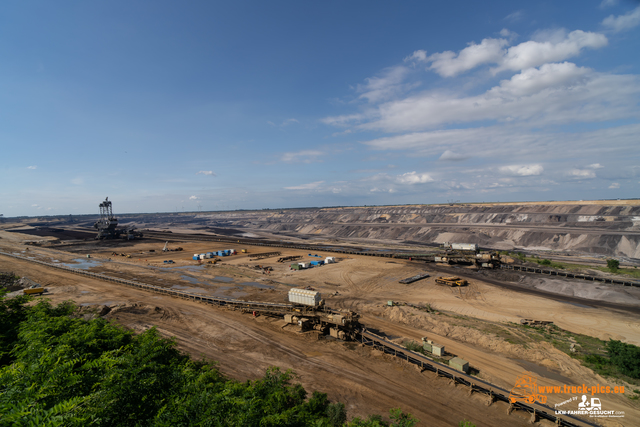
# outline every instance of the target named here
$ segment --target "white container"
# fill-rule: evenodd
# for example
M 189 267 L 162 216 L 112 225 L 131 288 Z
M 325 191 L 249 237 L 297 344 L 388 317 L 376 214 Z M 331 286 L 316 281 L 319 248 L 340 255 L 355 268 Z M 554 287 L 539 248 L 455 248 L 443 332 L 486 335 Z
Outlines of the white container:
M 455 250 L 472 251 L 473 251 L 477 252 L 479 248 L 477 244 L 461 243 L 452 243 L 446 242 L 443 244 L 444 248 L 447 248 Z
M 303 289 L 293 288 L 289 290 L 288 296 L 291 303 L 300 304 L 314 307 L 319 305 L 321 300 L 321 296 L 319 292 Z
M 202 253 L 204 254 L 199 254 L 199 259 L 201 260 L 205 259 L 206 255 L 207 254 Z
M 299 266 L 304 269 L 309 268 L 309 265 L 311 265 L 307 262 L 301 262 L 297 264 L 301 265 Z
M 335 257 L 326 257 L 325 262 L 325 264 L 334 263 L 335 263 Z

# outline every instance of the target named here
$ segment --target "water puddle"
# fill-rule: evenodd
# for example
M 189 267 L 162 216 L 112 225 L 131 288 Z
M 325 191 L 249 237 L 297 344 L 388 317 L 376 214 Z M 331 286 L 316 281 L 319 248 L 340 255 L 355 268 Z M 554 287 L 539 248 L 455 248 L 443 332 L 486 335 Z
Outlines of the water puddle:
M 185 266 L 165 267 L 154 267 L 159 270 L 166 271 L 184 270 L 192 272 L 200 272 L 204 270 L 205 266 L 206 265 L 189 265 Z
M 70 268 L 82 269 L 86 270 L 90 268 L 101 266 L 102 262 L 97 261 L 89 259 L 80 258 L 71 260 L 75 263 L 60 263 L 63 265 Z
M 207 285 L 207 283 L 199 280 L 193 277 L 185 275 L 181 275 L 180 278 L 192 284 L 197 285 Z M 175 285 L 178 286 L 180 285 Z
M 514 359 L 514 361 L 524 369 L 528 371 L 532 372 L 542 377 L 554 380 L 568 385 L 571 384 L 575 384 L 572 380 L 556 372 L 552 371 L 547 368 L 525 360 L 519 359 Z
M 215 281 L 224 282 L 232 282 L 234 279 L 230 277 L 220 276 L 216 276 L 212 279 Z
M 238 288 L 228 286 L 224 286 L 216 289 L 213 293 L 214 296 L 219 297 L 223 297 L 232 298 L 236 299 L 247 295 L 247 293 L 238 290 L 232 291 L 232 289 L 236 289 Z
M 274 289 L 274 286 L 262 284 L 263 283 L 253 282 L 245 282 L 238 285 L 241 286 L 249 286 L 261 289 Z

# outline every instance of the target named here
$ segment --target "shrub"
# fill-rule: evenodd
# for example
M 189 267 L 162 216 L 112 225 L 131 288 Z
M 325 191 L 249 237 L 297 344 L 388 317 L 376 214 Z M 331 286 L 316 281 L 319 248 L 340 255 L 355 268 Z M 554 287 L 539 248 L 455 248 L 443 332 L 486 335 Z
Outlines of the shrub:
M 616 272 L 619 268 L 619 261 L 615 259 L 608 259 L 607 262 L 607 268 L 612 272 Z

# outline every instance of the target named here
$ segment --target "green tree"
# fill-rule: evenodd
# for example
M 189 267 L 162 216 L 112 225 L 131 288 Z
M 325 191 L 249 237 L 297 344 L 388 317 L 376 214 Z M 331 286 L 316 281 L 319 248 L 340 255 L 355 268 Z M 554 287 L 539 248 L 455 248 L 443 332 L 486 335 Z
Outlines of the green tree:
M 619 268 L 619 261 L 615 259 L 608 259 L 607 262 L 607 266 L 610 271 L 616 273 Z
M 640 347 L 615 340 L 610 340 L 607 344 L 607 352 L 610 358 L 611 363 L 623 374 L 637 379 L 640 378 Z
M 346 415 L 344 403 L 330 403 L 325 393 L 314 392 L 309 399 L 302 385 L 293 383 L 295 374 L 270 367 L 262 378 L 254 381 L 240 382 L 223 377 L 213 362 L 194 361 L 178 350 L 174 340 L 162 338 L 154 328 L 138 335 L 99 318 L 88 321 L 76 316 L 77 307 L 69 302 L 54 306 L 44 300 L 30 307 L 30 298 L 5 299 L 0 294 L 0 318 L 3 326 L 0 344 L 7 361 L 0 369 L 0 426 L 185 426 L 262 426 L 267 427 L 296 426 L 332 427 L 345 425 Z M 399 410 L 391 410 L 392 426 L 412 427 L 416 420 Z M 389 426 L 379 417 L 372 416 L 364 426 Z

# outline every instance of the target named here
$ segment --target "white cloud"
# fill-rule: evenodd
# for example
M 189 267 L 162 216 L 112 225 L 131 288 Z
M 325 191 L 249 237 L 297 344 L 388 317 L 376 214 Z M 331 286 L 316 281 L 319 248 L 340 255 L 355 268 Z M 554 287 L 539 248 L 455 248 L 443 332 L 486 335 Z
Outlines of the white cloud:
M 351 122 L 355 122 L 360 121 L 366 118 L 367 116 L 366 114 L 356 113 L 356 114 L 328 117 L 321 119 L 321 122 L 329 125 L 340 126 L 344 126 L 350 124 Z
M 415 50 L 411 56 L 404 57 L 404 61 L 406 62 L 413 61 L 422 62 L 426 62 L 427 60 L 427 52 L 424 50 Z
M 290 119 L 285 119 L 280 125 L 276 125 L 275 123 L 271 121 L 267 121 L 268 124 L 274 127 L 285 127 L 294 123 L 299 123 L 299 121 L 297 119 L 293 118 L 288 118 Z
M 497 64 L 492 70 L 495 73 L 506 70 L 517 71 L 533 67 L 537 67 L 550 62 L 558 62 L 577 55 L 585 48 L 601 48 L 608 44 L 607 38 L 602 34 L 577 30 L 568 34 L 563 30 L 538 32 L 535 40 L 530 40 L 505 49 L 509 42 L 505 39 L 484 38 L 480 44 L 471 43 L 457 54 L 452 51 L 447 51 L 430 55 L 427 60 L 431 62 L 430 68 L 443 77 L 452 77 L 483 64 Z M 500 34 L 513 35 L 509 30 L 503 29 Z
M 618 189 L 620 188 L 620 184 L 618 183 L 613 183 L 607 188 L 612 189 Z
M 408 85 L 402 83 L 410 70 L 404 66 L 396 66 L 384 69 L 380 76 L 365 79 L 366 84 L 358 85 L 357 91 L 361 93 L 360 98 L 368 100 L 371 104 L 386 100 L 403 91 L 414 86 Z
M 396 176 L 396 181 L 401 184 L 408 184 L 410 185 L 424 183 L 433 182 L 434 180 L 429 174 L 425 173 L 417 173 L 415 171 Z
M 504 70 L 508 70 L 517 71 L 532 67 L 537 67 L 546 63 L 562 61 L 569 58 L 577 55 L 585 48 L 600 48 L 606 46 L 608 43 L 607 37 L 602 34 L 575 30 L 567 35 L 563 39 L 559 40 L 535 41 L 531 40 L 511 47 L 507 50 L 503 58 L 498 62 L 498 66 L 492 71 L 497 72 Z
M 462 161 L 470 158 L 470 156 L 466 154 L 462 154 L 454 152 L 450 150 L 446 150 L 440 157 L 439 160 L 442 161 L 451 161 L 453 162 L 458 161 Z
M 506 16 L 504 19 L 513 22 L 518 21 L 523 18 L 524 14 L 523 11 L 520 10 L 512 13 Z
M 381 104 L 374 110 L 369 111 L 366 115 L 334 117 L 325 122 L 347 124 L 351 118 L 354 122 L 365 121 L 357 128 L 383 130 L 389 132 L 405 132 L 458 123 L 493 120 L 509 123 L 526 123 L 538 126 L 586 122 L 598 122 L 638 116 L 637 102 L 640 91 L 640 79 L 634 75 L 598 74 L 589 69 L 565 62 L 558 64 L 546 64 L 537 69 L 527 69 L 480 95 L 461 97 L 441 92 L 425 92 L 402 99 Z
M 600 169 L 605 167 L 598 163 L 594 163 L 587 166 L 587 168 L 592 169 Z
M 212 171 L 205 171 L 203 170 L 196 173 L 197 174 L 201 174 L 209 176 L 218 176 Z
M 376 150 L 407 150 L 422 156 L 437 156 L 447 149 L 461 153 L 471 152 L 480 157 L 495 158 L 514 153 L 527 158 L 544 153 L 553 152 L 555 157 L 574 160 L 577 154 L 589 156 L 594 160 L 603 158 L 602 141 L 609 141 L 609 146 L 616 148 L 608 150 L 606 154 L 634 152 L 637 148 L 637 136 L 640 132 L 640 124 L 628 125 L 578 133 L 528 131 L 519 126 L 509 125 L 498 125 L 487 127 L 439 130 L 426 132 L 418 132 L 366 141 L 362 143 Z
M 518 34 L 506 28 L 503 28 L 500 32 L 499 34 L 503 37 L 507 37 L 511 39 L 517 38 Z
M 37 168 L 37 166 L 33 165 L 35 166 L 28 166 L 27 169 L 32 170 L 38 169 Z
M 640 25 L 640 5 L 633 10 L 623 15 L 617 16 L 611 15 L 602 21 L 602 25 L 609 28 L 615 32 L 619 32 L 627 30 Z
M 574 169 L 569 172 L 570 176 L 581 179 L 591 179 L 596 178 L 596 173 L 591 169 Z
M 191 196 L 190 195 L 189 200 L 196 200 L 199 198 L 196 196 Z
M 539 164 L 532 164 L 530 165 L 511 165 L 500 167 L 499 171 L 504 174 L 514 176 L 536 176 L 541 175 L 544 170 L 543 166 Z
M 284 188 L 288 190 L 312 190 L 320 188 L 324 181 L 318 181 L 316 182 L 299 185 L 298 186 L 284 187 Z
M 289 152 L 282 154 L 281 158 L 280 160 L 287 163 L 311 163 L 318 160 L 317 158 L 325 154 L 324 152 L 317 150 L 304 150 L 296 152 Z
M 436 71 L 440 75 L 444 77 L 451 77 L 474 68 L 482 64 L 500 62 L 504 54 L 503 47 L 507 45 L 508 41 L 504 39 L 498 39 L 486 38 L 479 44 L 471 43 L 457 54 L 451 51 L 447 51 L 433 54 L 427 58 L 433 63 L 429 68 Z
M 600 3 L 600 8 L 605 8 L 617 5 L 618 4 L 618 0 L 602 0 L 601 5 Z
M 39 205 L 37 204 L 33 204 L 30 206 L 35 207 L 39 207 Z
M 545 64 L 538 68 L 529 68 L 511 77 L 511 79 L 501 81 L 500 85 L 491 89 L 488 93 L 498 96 L 519 97 L 531 95 L 542 91 L 549 88 L 554 88 L 572 86 L 581 82 L 583 77 L 591 71 L 587 68 L 577 67 L 574 63 L 565 62 L 563 63 L 555 63 Z

